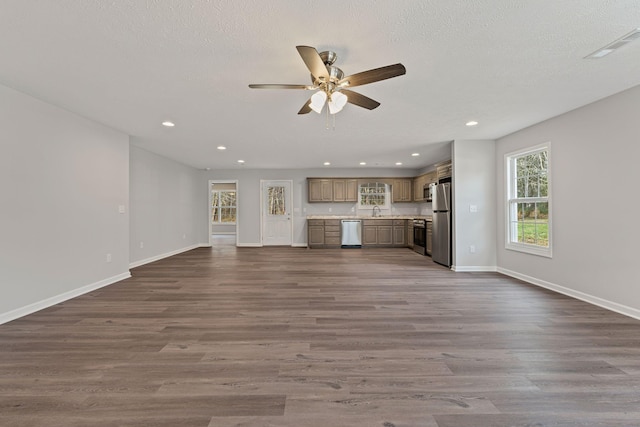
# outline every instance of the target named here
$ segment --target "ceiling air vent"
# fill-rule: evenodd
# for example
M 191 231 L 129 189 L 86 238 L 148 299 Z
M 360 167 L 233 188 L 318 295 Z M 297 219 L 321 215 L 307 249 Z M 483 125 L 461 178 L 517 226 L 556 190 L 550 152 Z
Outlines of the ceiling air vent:
M 627 44 L 631 42 L 640 38 L 640 28 L 636 28 L 636 29 L 618 39 L 603 47 L 586 56 L 585 59 L 598 59 L 603 57 L 609 54 Z

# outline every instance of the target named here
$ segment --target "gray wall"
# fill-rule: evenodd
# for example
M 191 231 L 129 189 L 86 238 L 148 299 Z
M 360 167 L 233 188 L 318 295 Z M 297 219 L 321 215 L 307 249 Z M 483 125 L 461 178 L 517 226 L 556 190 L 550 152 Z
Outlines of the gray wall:
M 454 194 L 453 198 L 454 212 L 454 270 L 459 271 L 496 271 L 496 180 L 495 141 L 489 140 L 463 141 L 457 139 L 453 144 L 453 169 Z M 471 212 L 470 205 L 476 206 L 478 212 Z M 470 246 L 475 246 L 475 253 L 470 253 Z
M 0 192 L 2 199 L 0 216 L 0 323 L 16 318 L 128 276 L 129 254 L 129 139 L 126 135 L 6 87 L 0 85 Z M 107 262 L 107 254 L 111 254 L 111 262 Z M 125 213 L 118 213 L 121 205 Z
M 637 202 L 640 173 L 638 162 L 640 155 L 640 128 L 638 124 L 638 107 L 640 103 L 640 86 L 626 91 L 499 139 L 496 146 L 497 184 L 498 194 L 496 210 L 498 220 L 497 237 L 497 259 L 499 270 L 565 293 L 635 316 L 640 318 L 640 293 L 636 263 L 640 254 L 636 240 L 640 235 Z M 552 240 L 553 259 L 505 250 L 504 155 L 508 152 L 546 142 L 551 141 Z
M 193 168 L 131 145 L 130 150 L 130 193 L 131 206 L 130 257 L 131 267 L 136 266 L 193 248 L 208 242 L 207 210 L 208 202 L 208 185 L 200 179 L 199 171 Z

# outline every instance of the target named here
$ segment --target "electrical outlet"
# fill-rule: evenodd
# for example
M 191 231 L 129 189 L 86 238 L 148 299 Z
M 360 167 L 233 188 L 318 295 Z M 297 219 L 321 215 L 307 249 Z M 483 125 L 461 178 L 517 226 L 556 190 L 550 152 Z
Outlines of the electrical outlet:
M 186 239 L 186 234 L 183 234 L 183 239 Z
M 470 253 L 474 253 L 476 252 L 476 248 L 475 245 L 470 245 L 469 247 L 469 251 Z
M 472 213 L 476 213 L 478 212 L 478 208 L 477 205 L 470 205 L 470 212 Z
M 139 246 L 140 246 L 141 249 L 144 248 L 144 242 L 141 241 Z
M 118 210 L 120 214 L 124 214 L 125 212 L 125 206 L 123 205 L 119 205 Z
M 107 253 L 106 256 L 106 262 L 110 263 L 112 260 L 112 255 L 109 253 Z
M 329 213 L 333 212 L 332 211 L 332 208 L 328 208 Z

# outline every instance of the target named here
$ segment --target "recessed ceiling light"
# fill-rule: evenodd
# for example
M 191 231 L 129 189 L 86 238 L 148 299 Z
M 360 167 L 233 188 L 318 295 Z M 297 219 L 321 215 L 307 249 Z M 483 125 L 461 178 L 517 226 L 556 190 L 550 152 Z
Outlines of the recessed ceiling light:
M 166 127 L 173 127 L 176 125 L 173 122 L 169 121 L 166 121 L 162 122 L 162 125 Z
M 420 153 L 412 153 L 411 156 L 415 157 L 420 156 Z
M 328 166 L 332 164 L 329 162 L 324 162 L 324 166 Z
M 466 124 L 466 126 L 470 126 L 469 127 L 478 125 L 478 123 L 479 122 L 471 120 L 473 121 L 468 121 Z
M 219 150 L 226 150 L 227 148 L 228 147 L 224 146 L 221 145 L 216 148 Z
M 242 164 L 246 163 L 245 162 L 244 160 L 238 160 L 237 163 Z
M 396 166 L 400 166 L 404 163 L 400 162 L 396 162 L 395 164 Z
M 366 165 L 368 163 L 364 162 L 360 162 L 359 164 L 362 166 Z

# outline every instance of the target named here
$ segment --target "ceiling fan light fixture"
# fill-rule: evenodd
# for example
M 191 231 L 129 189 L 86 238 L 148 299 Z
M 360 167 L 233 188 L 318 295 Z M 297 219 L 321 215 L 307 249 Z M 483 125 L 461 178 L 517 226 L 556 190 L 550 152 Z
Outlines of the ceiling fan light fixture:
M 315 94 L 311 96 L 311 101 L 309 105 L 310 108 L 317 113 L 321 113 L 322 110 L 327 99 L 327 95 L 324 91 L 320 90 L 315 93 Z
M 348 101 L 348 97 L 344 94 L 340 92 L 333 92 L 330 97 L 328 105 L 330 114 L 335 114 L 341 111 L 344 107 Z

